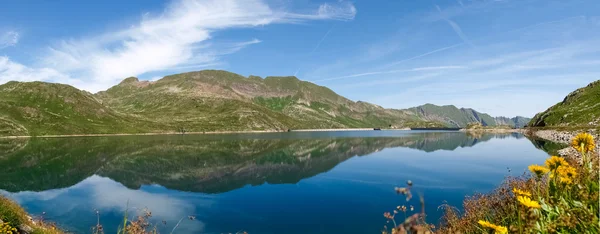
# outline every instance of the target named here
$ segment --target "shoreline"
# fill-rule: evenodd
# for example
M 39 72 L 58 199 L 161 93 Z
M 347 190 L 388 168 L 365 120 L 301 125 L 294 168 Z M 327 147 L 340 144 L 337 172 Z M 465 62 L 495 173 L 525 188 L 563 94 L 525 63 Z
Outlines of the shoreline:
M 591 134 L 598 141 L 600 138 L 600 133 L 594 129 L 580 130 L 563 130 L 541 129 L 540 130 L 532 129 L 526 130 L 524 132 L 527 136 L 536 137 L 557 143 L 570 144 L 573 138 L 578 134 L 582 132 L 586 132 Z
M 596 140 L 596 147 L 595 152 L 598 153 L 600 152 L 600 132 L 595 129 L 579 130 L 563 130 L 541 129 L 528 129 L 523 133 L 528 137 L 538 138 L 560 144 L 570 145 L 572 140 L 577 134 L 584 132 L 590 133 Z M 557 151 L 559 156 L 569 156 L 579 158 L 579 154 L 570 146 L 564 148 Z
M 418 130 L 412 130 L 409 128 L 387 129 L 374 130 L 373 128 L 342 128 L 338 129 L 308 129 L 284 130 L 253 130 L 231 131 L 217 131 L 195 132 L 187 132 L 183 133 L 177 132 L 159 132 L 137 133 L 120 133 L 98 134 L 76 134 L 54 135 L 28 136 L 0 136 L 0 139 L 38 138 L 56 138 L 79 137 L 96 137 L 119 136 L 149 136 L 172 135 L 206 135 L 229 134 L 244 134 L 267 133 L 303 132 L 336 132 L 359 131 L 420 131 Z M 459 132 L 474 133 L 521 133 L 530 137 L 535 137 L 554 142 L 568 144 L 573 137 L 578 133 L 584 131 L 590 133 L 596 137 L 596 139 L 600 139 L 600 133 L 593 129 L 585 130 L 564 130 L 542 129 L 463 129 L 458 130 Z
M 120 133 L 98 134 L 77 134 L 55 135 L 27 136 L 0 136 L 0 139 L 8 139 L 31 138 L 46 138 L 81 137 L 94 137 L 117 136 L 147 136 L 170 135 L 197 135 L 220 134 L 243 134 L 266 133 L 274 133 L 297 132 L 324 132 L 359 131 L 376 131 L 372 128 L 346 128 L 342 129 L 300 129 L 287 131 L 285 130 L 258 130 L 236 131 L 217 131 L 195 132 L 187 132 L 183 133 L 177 132 L 161 132 L 139 133 Z M 395 130 L 411 130 L 409 129 L 381 129 L 382 131 Z
M 492 128 L 488 129 L 462 129 L 458 131 L 463 132 L 478 132 L 495 133 L 523 133 L 527 130 L 523 129 L 497 129 Z

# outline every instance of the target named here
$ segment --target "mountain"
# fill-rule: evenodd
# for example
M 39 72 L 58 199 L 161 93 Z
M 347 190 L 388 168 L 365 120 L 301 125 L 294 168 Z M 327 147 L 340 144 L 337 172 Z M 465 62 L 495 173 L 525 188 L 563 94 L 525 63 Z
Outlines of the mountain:
M 183 128 L 189 131 L 254 130 L 272 129 L 329 128 L 361 128 L 386 127 L 390 125 L 405 126 L 405 127 L 439 125 L 439 123 L 424 121 L 405 111 L 388 109 L 364 102 L 353 102 L 324 87 L 292 77 L 270 77 L 262 78 L 255 76 L 246 77 L 224 71 L 206 70 L 167 76 L 155 82 L 140 81 L 136 78 L 128 78 L 118 85 L 95 95 L 106 105 L 121 113 L 128 113 L 140 118 L 165 124 L 171 129 Z
M 562 102 L 556 104 L 545 111 L 537 114 L 529 123 L 528 126 L 533 127 L 592 127 L 596 127 L 600 125 L 600 80 L 591 83 L 585 87 L 578 89 L 566 96 Z
M 429 121 L 441 122 L 450 127 L 466 127 L 468 124 L 476 122 L 480 123 L 484 126 L 496 126 L 505 125 L 520 128 L 524 127 L 530 119 L 518 116 L 513 118 L 499 117 L 493 117 L 487 114 L 478 112 L 469 108 L 460 108 L 460 109 L 453 105 L 439 106 L 431 104 L 427 104 L 420 106 L 407 109 L 416 115 L 421 119 Z
M 266 130 L 347 128 L 463 127 L 472 122 L 480 122 L 484 125 L 496 125 L 501 121 L 471 109 L 459 109 L 453 106 L 436 106 L 430 104 L 405 110 L 387 109 L 377 105 L 361 101 L 354 102 L 337 94 L 328 88 L 291 77 L 245 77 L 231 72 L 215 70 L 205 70 L 167 76 L 157 81 L 141 81 L 137 78 L 131 77 L 105 91 L 93 94 L 66 85 L 41 82 L 10 82 L 0 86 L 0 134 L 5 136 L 24 135 L 38 136 L 45 135 L 171 132 L 183 132 Z M 522 119 L 503 119 L 502 124 L 521 126 Z
M 125 133 L 145 131 L 140 126 L 144 126 L 144 122 L 138 122 L 117 113 L 111 109 L 101 104 L 94 95 L 67 85 L 38 82 L 23 83 L 19 82 L 9 82 L 0 86 L 0 135 L 43 135 L 64 134 L 107 133 L 114 132 L 113 128 Z
M 530 118 L 519 116 L 511 118 L 503 117 L 496 117 L 494 118 L 496 123 L 496 125 L 507 125 L 513 127 L 522 128 L 526 126 L 528 126 L 527 125 L 531 119 L 532 118 Z

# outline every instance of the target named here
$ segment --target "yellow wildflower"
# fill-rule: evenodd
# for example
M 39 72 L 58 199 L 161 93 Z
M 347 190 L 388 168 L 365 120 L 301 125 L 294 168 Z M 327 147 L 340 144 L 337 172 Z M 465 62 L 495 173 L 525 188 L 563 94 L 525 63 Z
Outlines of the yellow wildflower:
M 528 167 L 530 171 L 534 174 L 539 178 L 540 178 L 549 171 L 549 169 L 543 166 L 538 165 L 534 164 Z
M 566 184 L 572 184 L 572 179 L 567 177 L 559 177 L 560 182 Z
M 523 196 L 518 196 L 517 199 L 520 203 L 530 208 L 539 208 L 541 207 L 539 203 L 536 201 L 531 200 L 529 197 Z
M 478 221 L 478 222 L 481 226 L 492 229 L 496 232 L 493 233 L 498 234 L 507 234 L 508 232 L 507 228 L 503 226 L 493 224 L 489 222 L 481 220 Z
M 572 141 L 572 147 L 575 148 L 578 152 L 585 153 L 594 151 L 595 147 L 595 144 L 594 139 L 592 135 L 588 133 L 579 133 Z
M 577 172 L 575 168 L 570 166 L 560 166 L 557 170 L 557 172 L 559 176 L 560 181 L 567 184 L 571 184 L 573 179 L 575 179 L 577 175 Z
M 515 188 L 513 188 L 513 193 L 516 195 L 526 196 L 530 197 L 531 195 L 531 193 L 526 191 Z
M 556 156 L 553 156 L 551 157 L 545 161 L 546 166 L 551 170 L 553 171 L 557 169 L 559 167 L 564 165 L 568 166 L 569 165 L 564 158 Z

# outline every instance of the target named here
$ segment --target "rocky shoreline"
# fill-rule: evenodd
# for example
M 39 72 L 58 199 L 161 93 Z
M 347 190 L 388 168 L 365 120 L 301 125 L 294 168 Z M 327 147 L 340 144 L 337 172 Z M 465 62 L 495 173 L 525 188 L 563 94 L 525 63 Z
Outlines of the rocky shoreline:
M 594 138 L 596 142 L 596 153 L 600 152 L 600 132 L 594 129 L 589 129 L 591 130 L 571 131 L 544 130 L 538 130 L 525 132 L 526 136 L 535 137 L 554 142 L 564 144 L 571 144 L 572 139 L 578 134 L 582 132 L 586 132 L 591 134 Z M 569 146 L 565 148 L 558 151 L 559 156 L 577 156 L 580 154 L 576 150 Z

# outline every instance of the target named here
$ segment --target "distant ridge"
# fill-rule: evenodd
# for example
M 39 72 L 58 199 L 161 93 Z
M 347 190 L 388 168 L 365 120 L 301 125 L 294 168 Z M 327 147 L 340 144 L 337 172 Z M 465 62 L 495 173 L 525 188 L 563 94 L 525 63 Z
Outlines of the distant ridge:
M 493 117 L 487 114 L 479 112 L 469 108 L 460 108 L 460 109 L 453 105 L 438 106 L 429 103 L 424 105 L 419 106 L 407 109 L 410 111 L 419 117 L 419 118 L 424 120 L 441 122 L 448 127 L 455 128 L 465 128 L 468 124 L 477 122 L 482 124 L 484 126 L 497 126 L 504 125 L 519 128 L 523 128 L 528 123 L 530 119 L 525 117 L 520 117 L 520 116 L 512 118 L 502 117 Z
M 459 109 L 453 106 L 436 106 L 431 104 L 403 110 L 383 108 L 377 105 L 361 101 L 355 102 L 337 94 L 329 88 L 300 80 L 295 77 L 273 77 L 243 76 L 222 70 L 206 70 L 166 76 L 158 81 L 141 81 L 135 77 L 130 77 L 105 91 L 93 94 L 66 85 L 41 82 L 10 82 L 0 86 L 0 135 L 6 136 L 23 135 L 47 135 L 178 132 L 273 130 L 284 131 L 288 129 L 365 128 L 394 128 L 463 127 L 472 122 L 480 122 L 484 125 L 505 124 L 520 127 L 524 118 L 495 118 L 471 109 Z

